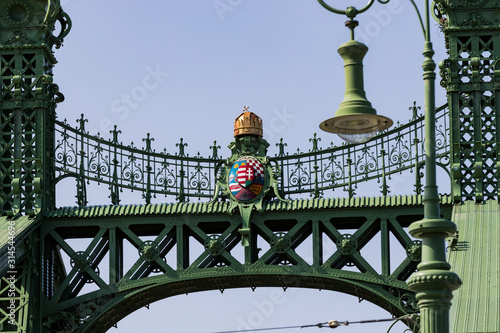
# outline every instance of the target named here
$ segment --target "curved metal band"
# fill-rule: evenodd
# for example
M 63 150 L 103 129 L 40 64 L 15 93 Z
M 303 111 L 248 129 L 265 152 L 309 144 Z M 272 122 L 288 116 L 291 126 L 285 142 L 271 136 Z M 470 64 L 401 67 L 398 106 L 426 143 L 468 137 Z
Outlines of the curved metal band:
M 319 3 L 326 9 L 334 13 L 339 14 L 346 14 L 346 10 L 340 10 L 332 7 L 327 4 L 322 0 L 318 0 Z M 369 9 L 373 4 L 376 1 L 374 0 L 369 0 L 367 4 L 361 9 L 356 9 L 357 13 L 362 13 Z
M 346 10 L 342 10 L 332 7 L 324 2 L 324 0 L 318 0 L 319 3 L 326 9 L 332 12 L 337 14 L 346 15 L 352 19 L 358 14 L 362 13 L 368 10 L 373 4 L 375 0 L 369 0 L 367 4 L 361 9 L 354 9 L 354 15 L 349 15 Z M 428 36 L 427 30 L 422 19 L 420 12 L 414 0 L 409 0 L 413 6 L 416 12 L 423 33 L 426 40 L 431 40 Z M 390 0 L 377 0 L 380 4 L 386 4 L 390 2 Z M 350 8 L 355 8 L 353 7 L 347 7 Z

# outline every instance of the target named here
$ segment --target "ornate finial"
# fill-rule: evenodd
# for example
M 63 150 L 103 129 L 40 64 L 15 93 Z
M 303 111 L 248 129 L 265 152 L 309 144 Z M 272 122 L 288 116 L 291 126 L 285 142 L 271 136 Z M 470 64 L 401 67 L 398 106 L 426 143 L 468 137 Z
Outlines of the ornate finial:
M 179 147 L 179 154 L 178 156 L 182 157 L 186 157 L 185 156 L 184 148 L 189 145 L 188 144 L 183 142 L 183 138 L 180 138 L 180 143 L 177 143 L 176 146 Z
M 142 139 L 142 141 L 146 143 L 146 146 L 145 151 L 148 152 L 153 152 L 151 145 L 152 141 L 155 139 L 150 137 L 150 133 L 147 133 L 147 137 Z
M 208 147 L 213 151 L 212 157 L 213 159 L 217 159 L 218 157 L 218 149 L 222 148 L 221 147 L 219 144 L 218 146 L 215 140 L 213 146 Z
M 109 133 L 113 134 L 113 136 L 112 143 L 117 144 L 119 144 L 118 139 L 118 134 L 121 134 L 122 132 L 122 131 L 117 129 L 117 125 L 114 125 L 114 129 L 109 131 Z
M 250 108 L 245 106 L 242 114 L 235 119 L 234 128 L 234 138 L 243 135 L 254 135 L 263 136 L 263 130 L 262 119 L 247 109 Z
M 85 122 L 88 122 L 87 118 L 86 120 L 85 118 L 83 113 L 82 113 L 80 118 L 77 120 L 77 124 L 78 122 L 80 126 L 79 131 L 83 133 L 86 133 L 85 128 Z
M 418 116 L 418 110 L 422 109 L 421 108 L 421 107 L 416 105 L 416 101 L 414 101 L 413 104 L 413 106 L 409 107 L 409 110 L 413 112 L 412 119 L 413 120 L 415 120 Z

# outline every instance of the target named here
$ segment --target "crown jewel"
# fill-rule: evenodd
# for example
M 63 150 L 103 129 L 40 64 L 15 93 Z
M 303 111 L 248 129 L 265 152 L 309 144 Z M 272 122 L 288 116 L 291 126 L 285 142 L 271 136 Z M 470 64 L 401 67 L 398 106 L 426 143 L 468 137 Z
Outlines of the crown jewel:
M 248 107 L 244 107 L 244 112 L 239 116 L 235 119 L 234 128 L 234 138 L 242 135 L 254 135 L 263 136 L 263 132 L 262 119 L 252 112 L 248 111 Z

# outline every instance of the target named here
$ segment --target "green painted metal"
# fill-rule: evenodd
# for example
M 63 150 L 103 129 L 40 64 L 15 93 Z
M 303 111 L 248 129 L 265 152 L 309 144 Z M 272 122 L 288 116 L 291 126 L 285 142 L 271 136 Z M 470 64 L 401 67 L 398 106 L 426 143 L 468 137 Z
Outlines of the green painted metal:
M 44 216 L 48 218 L 89 218 L 135 216 L 173 214 L 220 214 L 224 213 L 229 214 L 231 210 L 231 204 L 228 202 L 214 202 L 212 203 L 183 203 L 161 204 L 142 205 L 100 206 L 78 207 L 65 207 L 48 211 Z M 423 206 L 423 197 L 419 195 L 401 195 L 403 196 L 339 198 L 296 199 L 284 202 L 276 201 L 272 201 L 263 203 L 263 212 L 291 212 L 304 210 L 331 209 L 379 208 Z M 452 198 L 449 196 L 440 196 L 440 203 L 443 205 L 452 205 Z
M 397 316 L 415 312 L 415 298 L 404 282 L 414 270 L 419 260 L 420 245 L 409 237 L 404 228 L 422 216 L 422 206 L 413 204 L 393 205 L 390 211 L 383 207 L 339 207 L 306 208 L 312 200 L 305 200 L 301 209 L 253 212 L 251 216 L 251 234 L 248 246 L 240 246 L 242 221 L 239 215 L 217 212 L 200 214 L 194 208 L 211 204 L 174 204 L 186 207 L 168 212 L 152 214 L 129 212 L 120 216 L 112 215 L 104 217 L 97 212 L 85 214 L 80 213 L 78 218 L 70 212 L 53 211 L 41 227 L 41 239 L 44 244 L 45 258 L 52 258 L 60 251 L 72 264 L 65 273 L 44 284 L 44 326 L 50 328 L 67 327 L 84 332 L 104 332 L 126 315 L 157 300 L 176 295 L 206 290 L 269 286 L 288 288 L 309 288 L 341 291 L 375 303 Z M 386 242 L 378 247 L 381 255 L 379 263 L 367 260 L 363 255 L 366 247 L 373 243 L 380 233 L 387 239 L 391 235 L 398 241 L 389 248 Z M 70 239 L 86 239 L 87 248 L 79 251 L 73 249 Z M 407 253 L 406 258 L 392 269 L 391 260 L 397 252 Z M 135 255 L 123 252 L 126 245 L 134 248 Z M 305 245 L 313 253 L 306 256 L 302 249 Z M 43 265 L 57 267 L 57 262 L 47 262 Z M 447 204 L 445 214 L 451 214 L 451 206 Z M 196 251 L 195 243 L 203 247 Z M 107 255 L 114 260 L 103 260 Z
M 35 278 L 31 271 L 32 260 L 28 259 L 21 265 L 9 271 L 0 281 L 0 302 L 1 306 L 0 329 L 2 332 L 15 333 L 20 333 L 30 331 L 33 327 L 33 318 L 29 313 L 33 313 L 35 304 L 34 300 L 35 296 L 29 292 L 33 290 L 32 285 Z
M 0 79 L 0 212 L 0 332 L 104 331 L 129 313 L 158 299 L 197 291 L 260 286 L 293 287 L 338 290 L 370 301 L 397 315 L 421 311 L 423 332 L 447 332 L 448 317 L 440 311 L 449 307 L 451 292 L 460 282 L 446 264 L 444 238 L 450 235 L 450 260 L 464 280 L 464 288 L 457 293 L 452 315 L 453 332 L 499 331 L 497 317 L 486 313 L 498 313 L 493 293 L 481 295 L 481 288 L 498 288 L 498 279 L 482 279 L 493 271 L 498 249 L 494 238 L 498 216 L 499 180 L 500 119 L 495 101 L 500 77 L 498 7 L 494 0 L 437 0 L 432 11 L 444 34 L 450 57 L 439 64 L 442 85 L 448 89 L 448 104 L 435 110 L 433 99 L 434 67 L 428 17 L 421 24 L 426 38 L 424 76 L 426 88 L 425 117 L 418 114 L 419 106 L 410 107 L 414 117 L 407 122 L 379 135 L 364 144 L 322 147 L 314 134 L 309 152 L 288 152 L 283 140 L 276 144 L 278 152 L 274 157 L 265 156 L 266 141 L 244 136 L 230 143 L 229 159 L 215 141 L 209 157 L 189 156 L 181 138 L 176 152 L 154 150 L 153 139 L 146 133 L 143 149 L 122 144 L 116 126 L 109 139 L 88 135 L 83 114 L 76 129 L 55 119 L 56 103 L 64 100 L 52 78 L 52 68 L 56 62 L 52 48 L 59 48 L 72 23 L 57 1 L 11 0 L 0 3 Z M 240 157 L 254 156 L 265 168 L 265 187 L 253 201 L 243 202 L 232 195 L 228 187 L 228 173 Z M 78 207 L 55 209 L 55 191 L 60 180 L 74 177 Z M 108 187 L 111 205 L 88 207 L 88 200 L 92 195 L 85 186 L 90 180 Z M 413 172 L 414 185 L 405 196 L 391 196 L 391 175 Z M 452 194 L 437 196 L 434 161 L 451 175 Z M 362 254 L 376 235 L 380 235 L 380 264 L 369 262 Z M 380 197 L 357 197 L 358 186 L 367 181 L 378 181 Z M 123 189 L 142 192 L 143 205 L 120 205 Z M 406 253 L 405 259 L 392 271 L 391 257 L 395 248 Z M 361 9 L 333 10 L 352 18 L 370 8 L 374 0 Z M 124 257 L 124 244 L 135 249 L 135 260 L 128 265 Z M 72 248 L 71 239 L 89 240 L 83 251 Z M 154 204 L 156 196 L 170 197 L 171 204 Z M 457 221 L 461 235 L 457 242 L 453 224 L 442 218 Z M 412 235 L 423 238 L 423 245 L 408 236 L 407 227 Z M 427 183 L 424 193 L 421 182 L 424 166 Z M 312 254 L 308 260 L 300 250 L 308 247 Z M 6 310 L 12 301 L 16 305 L 12 316 Z M 62 27 L 57 37 L 52 34 L 56 25 Z M 465 274 L 471 271 L 481 278 L 476 285 L 474 276 Z M 303 194 L 310 194 L 312 199 L 296 199 Z M 197 252 L 190 247 L 194 243 L 203 249 Z M 88 292 L 81 291 L 90 284 L 95 290 Z M 393 236 L 398 244 L 388 244 Z M 325 9 L 333 8 L 320 0 Z
M 479 202 L 486 200 L 498 200 L 499 182 L 499 166 L 498 157 L 500 137 L 497 130 L 499 107 L 495 101 L 500 83 L 498 81 L 500 65 L 498 55 L 500 50 L 498 20 L 498 4 L 493 1 L 438 1 L 436 8 L 437 18 L 442 27 L 449 52 L 449 58 L 440 63 L 442 80 L 440 84 L 448 90 L 448 101 L 450 108 L 451 147 L 452 191 L 455 201 L 472 200 Z
M 9 269 L 10 268 L 17 263 L 21 262 L 30 252 L 30 233 L 38 227 L 40 220 L 29 216 L 18 216 L 16 217 L 0 217 L 0 276 L 4 276 Z
M 442 217 L 440 210 L 436 171 L 436 162 L 435 148 L 436 144 L 435 115 L 435 72 L 436 64 L 432 58 L 434 54 L 430 34 L 430 6 L 429 1 L 425 0 L 425 34 L 423 72 L 425 103 L 425 153 L 426 157 L 425 164 L 426 183 L 424 189 L 424 218 L 411 224 L 408 232 L 414 237 L 422 239 L 422 258 L 417 267 L 418 271 L 412 274 L 408 281 L 409 288 L 416 292 L 421 319 L 421 333 L 449 333 L 449 311 L 453 296 L 452 292 L 460 287 L 461 281 L 457 274 L 450 270 L 451 266 L 446 259 L 445 238 L 453 236 L 456 232 L 456 225 L 451 221 Z
M 499 247 L 498 240 L 500 236 L 500 211 L 498 202 L 490 200 L 480 204 L 476 204 L 472 201 L 467 201 L 462 205 L 456 205 L 453 209 L 452 218 L 457 224 L 460 234 L 449 240 L 449 259 L 454 270 L 462 277 L 463 285 L 456 293 L 451 315 L 452 332 L 500 332 L 500 323 L 498 314 L 500 310 L 499 295 L 500 277 L 498 273 L 499 267 Z
M 457 204 L 454 214 L 460 233 L 465 236 L 459 240 L 470 245 L 473 251 L 461 252 L 451 251 L 450 261 L 463 280 L 464 286 L 456 295 L 456 307 L 452 313 L 453 332 L 494 332 L 500 329 L 497 321 L 498 315 L 490 316 L 492 308 L 489 295 L 481 295 L 480 289 L 492 291 L 497 284 L 496 273 L 489 275 L 481 273 L 496 265 L 494 260 L 484 261 L 493 254 L 497 255 L 499 250 L 496 242 L 489 238 L 494 230 L 491 226 L 496 223 L 498 216 L 486 212 L 498 210 L 496 201 L 499 201 L 499 166 L 498 157 L 500 138 L 498 131 L 500 109 L 496 101 L 498 86 L 499 46 L 498 5 L 495 1 L 438 1 L 436 8 L 436 18 L 441 25 L 450 57 L 439 64 L 442 78 L 441 83 L 448 90 L 448 101 L 450 108 L 451 157 L 452 195 L 455 202 L 464 202 L 463 206 Z M 470 272 L 478 273 L 482 276 L 491 276 L 490 282 L 486 283 L 480 279 L 473 279 Z M 457 250 L 457 234 L 452 242 L 452 249 Z M 481 235 L 470 231 L 481 230 Z M 464 257 L 469 267 L 464 267 Z M 469 199 L 477 204 L 474 208 Z
M 417 7 L 415 5 L 424 33 L 424 54 L 423 71 L 425 106 L 425 168 L 426 182 L 424 190 L 424 218 L 414 222 L 409 226 L 409 231 L 412 236 L 422 239 L 422 256 L 417 272 L 413 273 L 408 282 L 410 289 L 416 292 L 421 319 L 421 331 L 425 333 L 444 333 L 449 332 L 449 310 L 451 306 L 452 292 L 460 287 L 461 281 L 457 274 L 450 270 L 451 266 L 447 263 L 444 239 L 453 236 L 456 232 L 456 225 L 441 216 L 437 184 L 436 169 L 437 165 L 435 152 L 436 140 L 435 117 L 435 71 L 436 65 L 432 57 L 434 53 L 431 40 L 430 25 L 431 10 L 429 0 L 424 0 L 425 18 L 423 22 Z M 344 13 L 352 20 L 358 11 L 349 7 Z M 478 133 L 481 125 L 477 120 L 474 124 L 476 142 L 482 136 Z M 342 12 L 325 5 L 324 1 L 318 0 L 324 7 L 337 14 Z M 476 193 L 483 189 L 478 183 Z M 373 1 L 369 3 L 361 12 L 370 7 Z M 476 147 L 476 155 L 481 155 L 478 147 Z M 479 60 L 474 60 L 475 66 L 479 66 Z M 477 163 L 482 164 L 481 156 Z M 478 176 L 483 176 L 481 171 Z M 382 3 L 388 2 L 378 1 Z
M 52 49 L 60 47 L 71 26 L 69 18 L 61 9 L 58 1 L 43 2 L 31 0 L 12 0 L 0 2 L 0 79 L 0 222 L 2 226 L 1 245 L 1 272 L 3 277 L 0 283 L 0 331 L 5 332 L 42 332 L 40 317 L 42 300 L 40 292 L 42 271 L 39 239 L 37 235 L 41 214 L 55 205 L 54 163 L 49 152 L 54 151 L 55 125 L 55 113 L 56 103 L 61 102 L 63 98 L 52 78 L 52 68 L 56 62 Z M 60 27 L 58 35 L 53 35 L 56 25 Z
M 209 157 L 189 156 L 185 150 L 185 144 L 182 140 L 177 144 L 178 150 L 172 152 L 165 149 L 157 153 L 151 146 L 139 148 L 122 144 L 119 138 L 120 131 L 115 127 L 109 140 L 89 135 L 85 129 L 86 119 L 81 116 L 78 128 L 73 128 L 65 122 L 56 121 L 56 142 L 55 155 L 56 183 L 68 177 L 77 179 L 75 191 L 78 205 L 85 206 L 92 193 L 87 193 L 86 181 L 104 184 L 108 187 L 112 204 L 119 205 L 119 192 L 130 190 L 143 193 L 144 203 L 152 203 L 157 197 L 163 201 L 166 197 L 180 202 L 196 199 L 208 200 L 218 193 L 218 200 L 227 200 L 229 196 L 215 189 L 219 177 L 223 177 L 224 153 L 216 142 L 209 147 L 212 153 Z M 305 193 L 312 193 L 314 197 L 332 197 L 337 189 L 347 193 L 350 198 L 356 196 L 358 185 L 369 180 L 380 182 L 380 193 L 384 196 L 391 194 L 391 175 L 413 173 L 414 182 L 412 192 L 421 195 L 424 159 L 423 133 L 424 117 L 418 114 L 420 108 L 414 105 L 410 109 L 412 116 L 408 122 L 382 134 L 361 145 L 332 146 L 322 149 L 320 145 L 321 138 L 315 136 L 309 140 L 312 144 L 308 152 L 286 152 L 287 144 L 282 140 L 276 144 L 278 151 L 274 157 L 269 157 L 279 181 L 276 185 L 282 198 L 293 198 Z M 436 155 L 439 166 L 448 172 L 449 156 L 448 109 L 443 106 L 436 110 L 437 132 Z
M 2 214 L 15 215 L 21 213 L 35 215 L 54 205 L 53 162 L 44 156 L 45 152 L 54 150 L 54 134 L 55 104 L 63 99 L 52 79 L 52 68 L 56 61 L 51 47 L 60 46 L 71 25 L 69 18 L 60 8 L 56 1 L 45 5 L 37 1 L 2 1 L 0 23 L 2 27 L 0 51 L 1 102 L 0 121 L 0 185 L 0 207 Z M 62 27 L 58 36 L 52 35 L 56 22 Z
M 389 128 L 393 125 L 393 121 L 386 117 L 378 115 L 367 99 L 364 88 L 363 69 L 362 61 L 368 51 L 368 47 L 354 39 L 354 29 L 358 26 L 358 22 L 352 18 L 344 24 L 351 29 L 351 40 L 343 44 L 339 47 L 338 51 L 344 61 L 345 77 L 345 89 L 344 98 L 336 112 L 334 117 L 326 120 L 320 124 L 320 128 L 324 131 L 337 134 L 344 140 L 350 143 L 362 143 L 367 141 L 377 134 Z

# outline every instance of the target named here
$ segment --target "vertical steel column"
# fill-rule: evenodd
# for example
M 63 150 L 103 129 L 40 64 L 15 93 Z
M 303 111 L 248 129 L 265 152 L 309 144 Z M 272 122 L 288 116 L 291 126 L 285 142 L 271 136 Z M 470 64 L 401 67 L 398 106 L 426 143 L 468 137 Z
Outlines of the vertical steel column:
M 422 259 L 417 272 L 412 275 L 408 281 L 409 286 L 416 294 L 421 316 L 421 333 L 449 333 L 449 310 L 451 306 L 452 291 L 457 289 L 462 284 L 459 278 L 455 273 L 450 271 L 451 266 L 446 260 L 445 238 L 452 236 L 456 233 L 456 226 L 453 222 L 441 218 L 436 178 L 435 131 L 435 81 L 436 75 L 434 71 L 436 66 L 432 58 L 434 53 L 430 39 L 430 15 L 429 0 L 425 0 L 425 41 L 423 54 L 425 58 L 422 66 L 424 71 L 423 75 L 425 91 L 425 167 L 426 183 L 424 189 L 424 218 L 411 224 L 409 230 L 411 235 L 422 240 Z
M 461 284 L 459 277 L 454 273 L 450 271 L 451 266 L 446 262 L 445 238 L 453 236 L 456 231 L 456 225 L 452 222 L 441 218 L 436 178 L 436 155 L 435 150 L 436 146 L 435 109 L 435 73 L 436 65 L 432 58 L 434 54 L 430 36 L 430 12 L 429 0 L 425 0 L 425 21 L 423 21 L 415 1 L 410 0 L 416 10 L 424 35 L 425 41 L 423 54 L 425 58 L 423 64 L 423 72 L 425 103 L 425 164 L 426 184 L 424 188 L 424 219 L 410 224 L 409 231 L 412 236 L 422 239 L 422 260 L 418 267 L 419 271 L 413 274 L 408 281 L 408 285 L 416 294 L 421 314 L 421 327 L 423 333 L 449 333 L 449 310 L 451 305 L 452 291 L 458 288 Z M 372 6 L 374 0 L 369 1 L 367 5 L 359 10 L 349 6 L 347 10 L 338 10 L 328 5 L 322 0 L 318 0 L 323 7 L 332 12 L 346 15 L 352 20 L 356 15 L 364 12 Z M 390 1 L 378 1 L 382 3 L 387 3 Z

